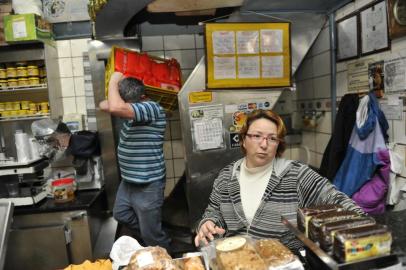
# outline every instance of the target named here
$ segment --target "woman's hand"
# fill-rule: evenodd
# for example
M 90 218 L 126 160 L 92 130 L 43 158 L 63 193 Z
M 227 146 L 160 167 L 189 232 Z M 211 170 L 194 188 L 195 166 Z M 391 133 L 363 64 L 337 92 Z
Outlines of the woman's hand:
M 209 220 L 204 223 L 203 223 L 198 232 L 195 238 L 194 243 L 195 241 L 195 245 L 197 248 L 200 244 L 200 242 L 202 242 L 206 245 L 208 244 L 208 240 L 210 241 L 214 239 L 214 235 L 217 234 L 224 234 L 225 232 L 224 228 L 217 227 L 213 221 Z

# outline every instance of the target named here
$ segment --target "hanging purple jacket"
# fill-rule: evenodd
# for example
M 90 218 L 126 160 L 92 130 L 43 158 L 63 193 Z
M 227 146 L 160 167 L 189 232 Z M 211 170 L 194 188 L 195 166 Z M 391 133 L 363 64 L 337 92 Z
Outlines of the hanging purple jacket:
M 386 148 L 385 150 L 378 151 L 377 156 L 381 163 L 372 178 L 361 187 L 360 190 L 355 193 L 352 198 L 366 213 L 373 214 L 381 214 L 385 212 L 386 197 L 389 185 L 390 167 L 390 159 L 389 152 Z

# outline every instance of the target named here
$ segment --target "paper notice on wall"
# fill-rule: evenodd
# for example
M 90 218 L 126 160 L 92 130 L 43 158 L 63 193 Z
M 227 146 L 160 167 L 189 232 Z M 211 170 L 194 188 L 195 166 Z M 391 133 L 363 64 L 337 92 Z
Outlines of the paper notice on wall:
M 348 91 L 351 92 L 364 92 L 369 91 L 369 76 L 368 71 L 369 63 L 373 63 L 373 59 L 361 59 L 354 62 L 348 63 L 347 67 L 348 85 Z
M 262 74 L 261 74 L 263 78 L 282 78 L 284 75 L 283 70 L 284 70 L 283 66 L 284 60 L 283 61 L 283 56 L 263 56 L 261 57 L 262 67 Z
M 398 58 L 389 60 L 385 60 L 384 65 L 384 77 L 385 91 L 388 92 L 395 92 L 404 91 L 406 88 L 406 57 L 402 57 Z
M 259 78 L 259 69 L 260 71 L 259 57 L 257 56 L 241 56 L 239 57 L 238 58 L 238 77 L 241 78 Z
M 88 12 L 88 8 L 89 0 L 43 0 L 43 9 L 44 15 L 46 20 L 52 23 L 68 22 L 77 21 L 86 21 L 90 20 Z
M 213 47 L 213 53 L 216 54 L 235 54 L 235 35 L 234 31 L 216 31 L 212 33 Z
M 257 31 L 237 31 L 237 53 L 240 54 L 257 54 L 259 51 L 259 32 Z
M 261 52 L 265 53 L 278 52 L 280 53 L 283 52 L 283 31 L 281 30 L 275 29 L 269 30 L 271 29 L 260 30 L 261 36 Z
M 403 110 L 403 106 L 397 106 L 389 105 L 389 103 L 382 103 L 381 102 L 380 107 L 384 114 L 387 120 L 402 120 Z
M 19 38 L 23 38 L 27 37 L 27 34 L 26 23 L 24 19 L 24 18 L 20 21 L 13 21 L 12 26 L 13 32 L 13 36 L 15 39 Z
M 215 106 L 209 106 L 193 107 L 189 109 L 190 118 L 192 130 L 193 149 L 196 151 L 200 151 L 214 149 L 224 148 L 223 116 L 224 116 L 223 109 L 223 105 L 217 105 Z
M 236 77 L 236 61 L 235 57 L 220 57 L 216 56 L 213 58 L 214 68 L 214 78 L 217 79 L 235 79 Z

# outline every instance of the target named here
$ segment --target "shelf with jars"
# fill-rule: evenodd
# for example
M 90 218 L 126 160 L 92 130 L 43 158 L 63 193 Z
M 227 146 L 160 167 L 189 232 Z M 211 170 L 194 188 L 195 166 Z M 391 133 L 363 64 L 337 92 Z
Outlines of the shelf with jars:
M 39 43 L 16 43 L 0 47 L 0 146 L 2 151 L 6 157 L 17 157 L 17 150 L 14 143 L 2 143 L 4 142 L 14 142 L 16 132 L 20 130 L 32 137 L 31 126 L 33 121 L 45 118 L 59 119 L 63 113 L 58 57 L 56 48 L 48 44 Z

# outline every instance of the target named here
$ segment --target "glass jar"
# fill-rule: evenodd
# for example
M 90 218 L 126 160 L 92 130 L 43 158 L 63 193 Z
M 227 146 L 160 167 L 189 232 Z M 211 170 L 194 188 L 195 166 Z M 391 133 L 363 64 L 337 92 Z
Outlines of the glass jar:
M 21 101 L 21 109 L 24 110 L 29 110 L 30 108 L 29 104 L 30 106 L 30 101 Z
M 48 102 L 41 102 L 40 105 L 40 110 L 43 111 L 49 110 L 48 106 Z
M 12 104 L 12 109 L 18 111 L 21 109 L 21 103 L 18 101 L 12 102 L 13 106 Z
M 18 86 L 18 80 L 16 79 L 9 79 L 7 80 L 8 84 L 8 87 L 13 87 Z
M 5 102 L 5 109 L 6 111 L 10 111 L 13 110 L 13 103 L 11 102 Z
M 74 193 L 76 188 L 76 184 L 73 178 L 61 178 L 63 179 L 58 179 L 53 181 L 52 184 L 52 193 L 54 197 L 55 202 L 61 203 L 64 202 L 68 202 L 74 200 L 75 196 Z
M 0 79 L 0 88 L 7 88 L 8 84 L 8 81 L 5 79 Z
M 29 85 L 29 81 L 28 78 L 19 78 L 18 81 L 18 86 L 27 86 Z
M 35 112 L 37 111 L 37 107 L 36 103 L 30 102 L 29 105 L 29 110 Z
M 39 77 L 30 77 L 28 78 L 29 82 L 29 85 L 38 85 L 40 82 Z
M 16 69 L 17 77 L 27 77 L 28 75 L 27 67 L 23 66 L 18 67 Z
M 6 70 L 7 78 L 16 78 L 17 76 L 17 72 L 15 67 L 8 67 Z
M 39 71 L 38 66 L 34 65 L 29 65 L 27 68 L 27 70 L 28 76 L 32 77 L 33 76 L 39 76 Z
M 4 68 L 0 68 L 0 79 L 7 79 L 7 70 Z

